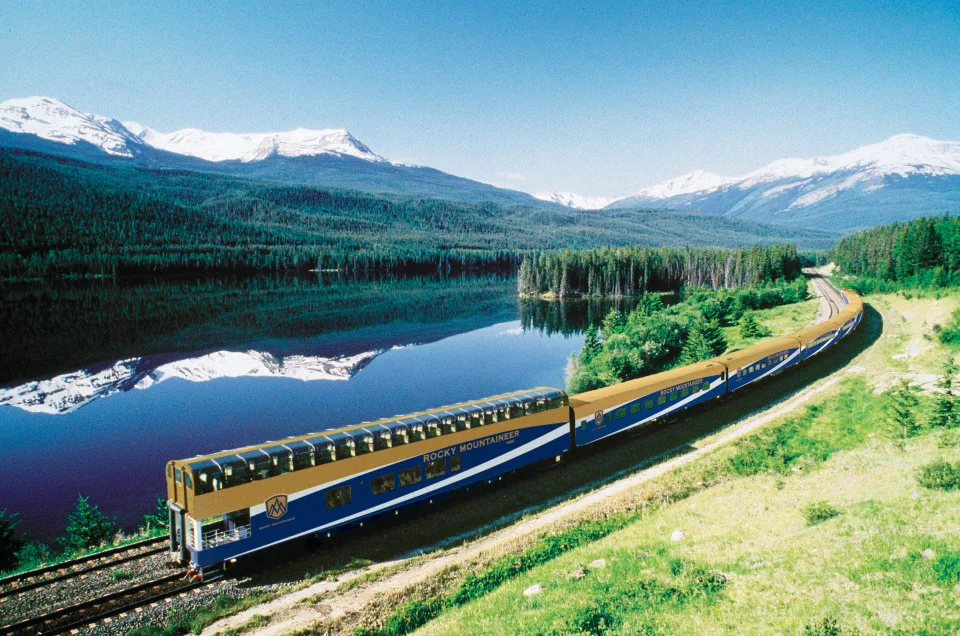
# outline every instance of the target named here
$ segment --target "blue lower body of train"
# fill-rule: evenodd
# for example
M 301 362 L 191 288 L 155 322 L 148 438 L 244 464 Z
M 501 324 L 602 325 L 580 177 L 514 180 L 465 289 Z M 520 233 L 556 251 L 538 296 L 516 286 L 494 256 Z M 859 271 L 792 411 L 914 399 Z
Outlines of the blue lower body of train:
M 250 508 L 250 524 L 232 532 L 233 540 L 201 549 L 188 546 L 193 565 L 203 568 L 311 533 L 323 534 L 433 499 L 469 485 L 491 480 L 528 465 L 563 455 L 570 450 L 570 423 L 565 420 L 551 424 L 519 428 L 453 445 L 424 455 L 420 455 L 298 492 L 287 494 L 281 506 L 267 510 L 267 503 Z M 328 507 L 332 500 L 327 495 L 335 490 L 334 507 Z M 374 481 L 380 493 L 374 494 Z M 420 479 L 412 481 L 418 473 Z

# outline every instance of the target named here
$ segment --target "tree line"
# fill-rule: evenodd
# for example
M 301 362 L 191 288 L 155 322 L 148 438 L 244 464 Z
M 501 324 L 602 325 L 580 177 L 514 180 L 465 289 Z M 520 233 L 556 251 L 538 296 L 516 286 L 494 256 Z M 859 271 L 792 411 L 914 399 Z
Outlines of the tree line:
M 801 272 L 802 266 L 795 245 L 753 246 L 749 249 L 624 247 L 542 252 L 526 256 L 521 262 L 518 274 L 518 290 L 522 296 L 549 294 L 561 298 L 578 296 L 595 297 L 631 296 L 656 291 L 675 291 L 684 286 L 732 289 L 795 279 Z
M 831 251 L 831 257 L 843 273 L 864 279 L 850 283 L 861 292 L 890 291 L 904 287 L 945 287 L 960 284 L 960 218 L 946 215 L 930 218 L 924 217 L 865 230 L 841 239 Z

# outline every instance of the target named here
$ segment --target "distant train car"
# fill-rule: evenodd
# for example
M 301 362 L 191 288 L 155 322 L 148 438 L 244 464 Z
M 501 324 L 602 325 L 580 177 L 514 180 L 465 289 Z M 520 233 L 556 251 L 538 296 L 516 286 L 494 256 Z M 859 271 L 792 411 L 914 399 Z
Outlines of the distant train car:
M 669 414 L 723 395 L 725 391 L 726 367 L 716 362 L 704 362 L 686 366 L 604 388 L 579 394 L 570 400 L 574 424 L 574 444 L 579 447 L 587 445 L 605 438 L 656 420 Z
M 167 469 L 168 494 L 171 513 L 171 551 L 200 571 L 242 555 L 309 533 L 327 533 L 481 481 L 489 480 L 532 463 L 560 457 L 571 448 L 568 397 L 558 389 L 543 388 L 508 394 L 419 413 L 169 463 Z
M 790 335 L 799 339 L 801 346 L 801 360 L 806 360 L 834 344 L 839 338 L 842 321 L 836 318 L 832 318 Z
M 793 337 L 780 337 L 718 357 L 716 361 L 724 365 L 728 370 L 727 391 L 732 392 L 737 391 L 758 380 L 777 373 L 800 362 L 800 341 Z

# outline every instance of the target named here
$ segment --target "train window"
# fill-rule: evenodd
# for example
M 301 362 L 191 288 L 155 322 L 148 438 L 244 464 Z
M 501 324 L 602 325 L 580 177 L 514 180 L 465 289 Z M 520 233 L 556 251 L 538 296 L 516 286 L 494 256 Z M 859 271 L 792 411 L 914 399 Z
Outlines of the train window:
M 376 442 L 376 450 L 382 450 L 387 449 L 392 447 L 392 436 L 390 431 L 378 431 L 375 442 Z
M 471 427 L 471 423 L 469 418 L 467 414 L 457 415 L 457 430 L 460 431 L 466 430 Z
M 454 416 L 448 416 L 443 418 L 441 425 L 441 429 L 443 434 L 449 434 L 457 431 L 455 420 Z
M 484 410 L 484 420 L 485 424 L 492 424 L 497 422 L 497 413 L 496 409 L 491 408 Z
M 678 393 L 676 391 L 669 393 L 669 402 L 673 402 L 677 401 L 678 397 Z
M 175 472 L 175 480 L 177 484 L 181 484 L 182 482 L 182 475 L 183 473 L 181 469 L 177 468 Z
M 327 510 L 351 503 L 352 497 L 352 493 L 351 486 L 348 485 L 332 489 L 326 492 L 325 497 Z
M 173 478 L 173 467 L 172 465 L 168 465 L 167 470 L 167 474 L 168 478 Z
M 615 415 L 616 415 L 616 419 L 622 419 L 626 417 L 627 415 L 627 409 L 625 408 L 619 408 L 621 409 L 617 409 Z
M 725 371 L 720 373 L 719 379 L 722 381 L 726 379 L 726 373 Z
M 184 471 L 184 485 L 188 491 L 192 491 L 194 487 L 192 478 L 190 474 Z
M 705 381 L 701 386 L 701 390 L 703 391 L 707 391 L 711 388 L 711 383 L 707 381 Z
M 536 401 L 535 408 L 535 412 L 541 412 L 547 409 L 547 402 L 545 398 L 541 398 Z
M 683 398 L 687 397 L 690 393 L 689 388 L 685 388 L 680 391 L 680 397 Z
M 392 438 L 392 445 L 403 445 L 409 443 L 410 439 L 410 436 L 408 427 L 404 425 L 399 425 L 391 430 Z
M 702 385 L 696 384 L 691 387 L 691 391 L 692 393 L 696 393 L 700 391 Z
M 350 438 L 340 440 L 336 447 L 336 459 L 341 460 L 356 456 L 356 443 L 354 439 Z
M 748 373 L 753 373 L 754 371 L 754 366 L 750 366 L 748 369 Z
M 652 399 L 647 399 L 646 401 L 645 399 L 643 406 L 644 410 L 652 410 L 654 407 L 654 400 Z
M 399 480 L 401 486 L 408 486 L 420 482 L 422 478 L 422 470 L 420 466 L 410 468 L 399 471 Z
M 552 409 L 561 408 L 563 405 L 563 399 L 560 395 L 555 397 L 551 397 L 548 401 L 547 408 Z
M 317 456 L 317 463 L 328 463 L 337 459 L 336 445 L 331 442 L 327 442 L 318 449 Z
M 426 463 L 426 475 L 427 479 L 435 478 L 443 475 L 446 471 L 446 463 L 445 459 L 441 459 L 431 462 Z
M 415 441 L 421 441 L 426 439 L 425 425 L 421 423 L 418 423 L 411 426 L 411 439 Z
M 656 402 L 658 406 L 661 406 L 665 404 L 667 399 L 665 395 L 660 395 L 659 397 L 658 395 Z
M 441 434 L 439 425 L 435 422 L 430 422 L 426 424 L 426 434 L 427 438 L 432 438 L 437 437 Z
M 607 425 L 613 421 L 613 413 L 607 412 L 609 413 L 605 413 L 604 417 L 604 421 Z
M 356 443 L 356 454 L 359 455 L 371 452 L 374 450 L 374 439 L 372 434 L 363 434 L 358 436 L 358 440 Z
M 510 409 L 509 413 L 511 418 L 520 417 L 524 415 L 524 406 L 522 402 L 518 401 L 510 405 Z
M 459 471 L 461 467 L 461 456 L 458 454 L 451 457 L 450 462 L 450 471 L 453 472 Z
M 394 473 L 389 473 L 372 479 L 371 483 L 372 495 L 378 495 L 395 489 L 395 482 Z
M 630 405 L 630 413 L 633 414 L 639 413 L 641 410 L 641 404 L 638 402 Z

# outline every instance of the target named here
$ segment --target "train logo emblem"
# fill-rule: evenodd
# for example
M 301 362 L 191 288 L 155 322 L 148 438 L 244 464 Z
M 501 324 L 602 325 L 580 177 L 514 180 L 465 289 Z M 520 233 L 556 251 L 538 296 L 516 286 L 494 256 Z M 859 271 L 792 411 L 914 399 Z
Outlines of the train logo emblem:
M 277 519 L 283 516 L 288 511 L 287 495 L 276 495 L 266 500 L 265 504 L 266 512 L 266 516 L 270 519 Z
M 604 410 L 597 410 L 594 416 L 595 423 L 598 427 L 603 425 L 604 417 Z

